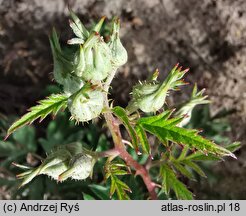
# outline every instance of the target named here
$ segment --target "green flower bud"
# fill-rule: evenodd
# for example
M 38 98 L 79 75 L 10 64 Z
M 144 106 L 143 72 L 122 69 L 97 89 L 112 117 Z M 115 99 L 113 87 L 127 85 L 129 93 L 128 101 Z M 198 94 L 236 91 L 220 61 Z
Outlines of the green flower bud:
M 185 116 L 185 117 L 179 124 L 181 127 L 185 125 L 190 122 L 192 111 L 193 110 L 195 106 L 203 104 L 207 104 L 211 102 L 210 101 L 205 99 L 208 97 L 207 95 L 203 96 L 205 89 L 202 89 L 202 90 L 198 92 L 197 86 L 196 83 L 193 89 L 191 99 L 182 105 L 182 107 L 176 112 L 176 116 Z
M 76 76 L 81 77 L 82 75 L 86 65 L 85 58 L 84 50 L 82 46 L 79 46 L 79 50 L 76 53 L 74 59 L 74 72 Z
M 127 108 L 128 112 L 130 113 L 134 112 L 138 109 L 142 110 L 142 111 L 147 113 L 151 112 L 155 112 L 163 107 L 165 102 L 166 96 L 168 96 L 169 91 L 172 90 L 177 90 L 177 87 L 184 84 L 184 83 L 181 79 L 188 70 L 188 69 L 181 71 L 181 66 L 179 69 L 177 64 L 176 65 L 162 84 L 156 81 L 156 74 L 158 74 L 157 70 L 153 76 L 152 74 L 152 80 L 149 80 L 143 83 L 139 82 L 141 83 L 137 85 L 133 88 L 132 96 L 132 99 L 129 104 Z
M 81 46 L 65 47 L 62 49 L 59 43 L 58 37 L 54 29 L 51 38 L 50 36 L 50 41 L 53 55 L 54 63 L 54 67 L 53 71 L 55 80 L 64 87 L 64 91 L 67 93 L 72 94 L 77 91 L 81 88 L 83 84 L 82 79 L 78 76 L 81 76 L 83 71 L 85 67 L 85 62 L 84 51 L 82 47 Z
M 111 59 L 112 58 L 110 49 L 100 36 L 96 33 L 95 32 L 93 37 L 97 39 L 92 45 L 92 46 L 86 44 L 85 43 L 85 47 L 88 46 L 85 49 L 85 60 L 86 64 L 85 69 L 83 72 L 82 76 L 85 80 L 96 81 L 100 81 L 105 79 L 112 70 Z
M 85 122 L 93 119 L 99 116 L 102 111 L 103 107 L 103 102 L 104 100 L 102 91 L 95 89 L 89 89 L 83 90 L 84 86 L 80 91 L 73 96 L 71 98 L 68 103 L 68 107 L 70 111 L 71 115 L 71 119 L 75 119 L 78 122 Z
M 77 180 L 81 180 L 85 179 L 90 176 L 91 172 L 92 174 L 93 167 L 95 163 L 95 159 L 89 154 L 81 153 L 76 155 L 71 159 L 71 160 L 69 164 L 69 169 L 68 169 L 59 176 L 59 181 L 62 181 L 67 179 L 70 178 Z
M 138 109 L 140 109 L 144 112 L 154 112 L 161 108 L 163 105 L 164 104 L 163 99 L 162 97 L 158 97 L 158 89 L 160 88 L 160 84 L 141 83 L 141 84 L 135 86 L 133 91 L 132 94 L 134 100 L 132 100 L 129 104 L 127 108 L 128 112 L 132 113 Z
M 123 65 L 127 62 L 128 56 L 126 49 L 125 49 L 120 40 L 119 33 L 120 26 L 120 22 L 119 19 L 115 19 L 113 23 L 113 31 L 110 39 L 109 44 L 108 44 L 111 50 L 112 56 L 112 62 L 113 66 L 117 68 Z
M 16 176 L 18 177 L 16 178 L 23 179 L 21 186 L 22 186 L 28 183 L 35 177 L 42 174 L 47 175 L 53 179 L 58 181 L 62 181 L 70 177 L 79 180 L 87 178 L 92 172 L 93 167 L 97 157 L 95 153 L 83 148 L 80 142 L 70 143 L 71 144 L 63 145 L 59 146 L 52 150 L 52 151 L 42 163 L 41 165 L 36 168 L 33 168 L 18 164 L 14 163 L 12 164 L 22 169 L 28 170 L 26 171 Z
M 68 169 L 69 165 L 68 167 L 68 161 L 64 161 L 62 162 L 61 162 L 55 165 L 49 167 L 38 174 L 42 174 L 50 176 L 51 178 L 58 181 L 59 179 L 59 175 L 64 172 L 64 171 Z
M 17 178 L 19 178 L 23 179 L 21 186 L 22 186 L 28 183 L 35 177 L 38 175 L 44 174 L 47 175 L 56 180 L 58 180 L 60 174 L 67 170 L 68 169 L 69 161 L 71 160 L 72 156 L 70 152 L 65 149 L 58 149 L 50 154 L 43 162 L 40 166 L 34 169 L 31 169 L 25 172 L 18 175 L 17 174 Z

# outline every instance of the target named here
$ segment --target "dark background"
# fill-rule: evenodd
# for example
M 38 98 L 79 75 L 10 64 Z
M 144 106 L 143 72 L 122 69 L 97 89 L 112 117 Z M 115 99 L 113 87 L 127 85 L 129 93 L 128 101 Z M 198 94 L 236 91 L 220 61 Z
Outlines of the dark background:
M 191 184 L 198 199 L 210 198 L 209 193 L 218 194 L 213 198 L 232 199 L 246 199 L 246 109 L 246 0 L 220 0 L 216 1 L 208 0 L 199 1 L 195 0 L 127 0 L 100 0 L 73 0 L 69 1 L 57 0 L 0 0 L 0 113 L 4 116 L 24 114 L 27 108 L 34 105 L 36 101 L 42 98 L 42 91 L 48 84 L 52 84 L 52 59 L 48 39 L 48 35 L 54 25 L 59 33 L 63 32 L 60 39 L 65 40 L 69 34 L 67 4 L 75 11 L 84 23 L 90 23 L 104 15 L 111 19 L 114 14 L 120 17 L 122 24 L 121 35 L 123 43 L 128 51 L 129 61 L 119 72 L 113 83 L 113 96 L 118 104 L 125 106 L 129 98 L 128 94 L 132 85 L 139 79 L 144 79 L 158 67 L 160 71 L 160 79 L 164 78 L 169 70 L 178 62 L 185 67 L 191 67 L 187 79 L 191 84 L 198 83 L 199 88 L 205 87 L 210 98 L 213 102 L 210 112 L 215 113 L 223 108 L 236 111 L 228 117 L 232 130 L 226 134 L 233 140 L 238 140 L 242 142 L 242 148 L 237 152 L 238 160 L 228 159 L 224 162 L 218 163 L 212 166 L 214 173 L 221 178 L 215 182 L 205 180 L 201 182 Z M 192 86 L 177 94 L 176 99 L 187 99 Z M 170 99 L 169 103 L 174 102 Z

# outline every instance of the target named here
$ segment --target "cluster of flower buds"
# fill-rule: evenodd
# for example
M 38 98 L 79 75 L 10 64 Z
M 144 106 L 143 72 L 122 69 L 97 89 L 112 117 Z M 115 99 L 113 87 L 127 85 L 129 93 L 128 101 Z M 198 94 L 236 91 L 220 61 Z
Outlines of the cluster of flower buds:
M 150 79 L 142 83 L 142 82 L 133 87 L 132 95 L 132 99 L 129 104 L 127 108 L 127 112 L 132 113 L 139 109 L 146 113 L 155 112 L 162 108 L 163 108 L 165 102 L 166 96 L 168 96 L 169 91 L 172 90 L 178 90 L 178 87 L 185 84 L 183 80 L 182 79 L 184 75 L 189 69 L 182 70 L 182 67 L 178 67 L 178 63 L 171 71 L 166 78 L 163 83 L 160 83 L 157 79 L 157 78 L 159 74 L 158 70 L 156 70 Z
M 91 175 L 93 170 L 93 167 L 96 161 L 95 153 L 89 151 L 83 148 L 80 143 L 71 143 L 71 144 L 60 146 L 53 150 L 42 163 L 39 167 L 35 168 L 25 167 L 25 166 L 13 163 L 15 166 L 26 169 L 26 171 L 16 176 L 18 177 L 16 178 L 23 179 L 21 185 L 22 187 L 28 183 L 35 177 L 42 174 L 47 175 L 53 179 L 59 181 L 63 181 L 69 178 L 77 180 L 81 180 L 85 179 Z
M 70 25 L 76 37 L 68 40 L 68 46 L 64 47 L 61 47 L 57 34 L 54 29 L 50 38 L 50 42 L 52 50 L 54 62 L 54 67 L 53 71 L 55 80 L 63 86 L 64 92 L 70 96 L 71 100 L 69 100 L 69 108 L 72 118 L 82 122 L 90 120 L 98 116 L 102 112 L 103 106 L 103 81 L 116 69 L 126 63 L 127 59 L 127 53 L 120 40 L 119 35 L 120 23 L 118 19 L 113 20 L 112 34 L 107 44 L 104 39 L 100 34 L 100 31 L 103 25 L 105 18 L 104 16 L 89 32 L 76 15 L 71 10 L 70 14 L 71 18 Z M 86 96 L 84 91 L 80 90 L 88 83 L 93 84 L 90 86 L 98 86 L 95 88 L 87 89 Z

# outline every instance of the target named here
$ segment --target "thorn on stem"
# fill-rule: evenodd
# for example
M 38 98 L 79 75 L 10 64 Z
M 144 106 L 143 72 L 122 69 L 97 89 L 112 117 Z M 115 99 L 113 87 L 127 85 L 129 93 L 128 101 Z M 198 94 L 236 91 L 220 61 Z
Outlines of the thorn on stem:
M 7 134 L 4 138 L 4 141 L 6 141 L 10 135 L 11 134 Z

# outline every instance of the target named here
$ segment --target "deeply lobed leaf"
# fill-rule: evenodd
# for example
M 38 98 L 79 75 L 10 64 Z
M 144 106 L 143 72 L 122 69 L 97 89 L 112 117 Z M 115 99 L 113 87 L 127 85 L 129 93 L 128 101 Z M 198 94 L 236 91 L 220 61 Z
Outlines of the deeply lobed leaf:
M 160 175 L 162 178 L 162 187 L 165 193 L 168 194 L 169 194 L 170 189 L 173 189 L 178 199 L 191 200 L 193 199 L 192 194 L 181 181 L 178 180 L 175 174 L 171 168 L 166 164 L 165 164 L 161 166 L 160 171 Z
M 55 94 L 57 95 L 52 95 L 47 98 L 38 102 L 40 104 L 30 108 L 28 113 L 23 116 L 18 120 L 11 125 L 7 132 L 7 137 L 16 130 L 21 127 L 25 125 L 30 124 L 34 121 L 40 118 L 40 123 L 47 115 L 51 114 L 56 115 L 60 109 L 66 109 L 68 97 L 66 95 L 62 94 Z
M 112 162 L 108 159 L 105 165 L 105 179 L 110 179 L 111 183 L 110 188 L 110 196 L 111 196 L 116 192 L 119 199 L 122 200 L 128 200 L 130 199 L 126 192 L 131 192 L 131 190 L 127 184 L 126 184 L 117 177 L 118 176 L 126 175 L 130 173 L 129 172 L 128 167 L 124 164 L 120 163 Z
M 182 144 L 187 145 L 190 149 L 194 149 L 194 148 L 199 150 L 206 154 L 210 153 L 212 154 L 220 157 L 225 156 L 230 156 L 235 158 L 235 155 L 228 150 L 222 147 L 217 145 L 211 141 L 202 137 L 202 136 L 198 135 L 198 131 L 196 130 L 192 130 L 179 127 L 177 125 L 181 120 L 182 122 L 182 118 L 160 119 L 156 121 L 150 123 L 148 117 L 145 118 L 140 120 L 139 123 L 141 124 L 144 129 L 157 136 L 161 141 L 166 140 L 168 140 L 178 144 Z

